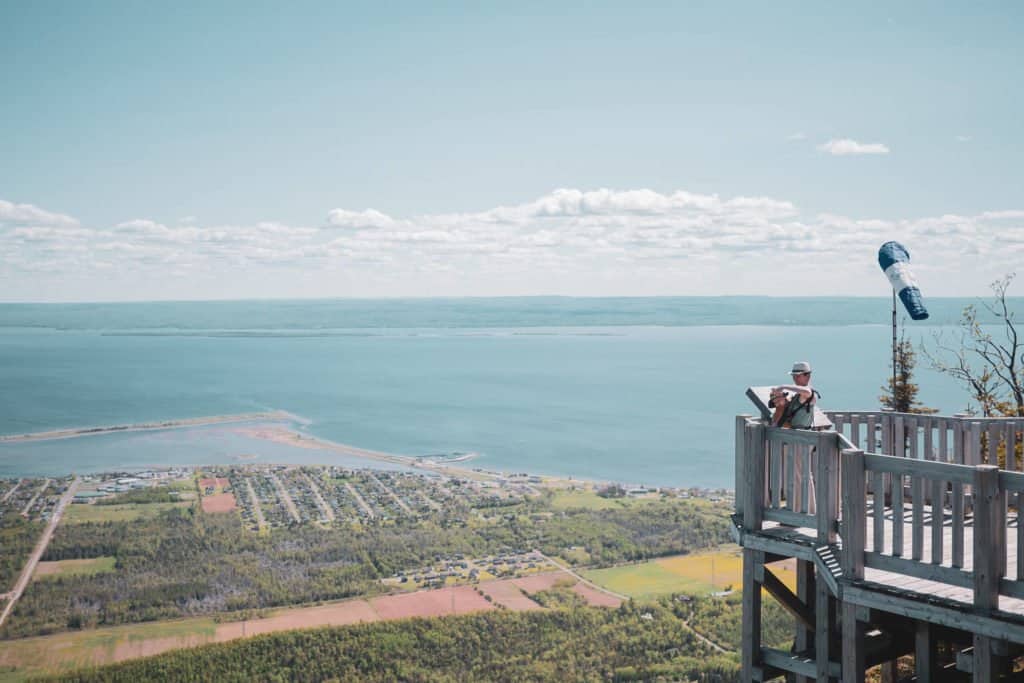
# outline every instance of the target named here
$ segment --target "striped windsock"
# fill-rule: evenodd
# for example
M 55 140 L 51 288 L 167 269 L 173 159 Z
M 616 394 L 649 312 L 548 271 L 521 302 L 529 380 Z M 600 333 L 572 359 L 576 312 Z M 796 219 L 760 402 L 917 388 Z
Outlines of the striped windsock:
M 929 316 L 922 300 L 920 291 L 909 267 L 910 256 L 905 247 L 898 242 L 890 241 L 881 246 L 878 253 L 879 264 L 913 320 L 926 320 Z

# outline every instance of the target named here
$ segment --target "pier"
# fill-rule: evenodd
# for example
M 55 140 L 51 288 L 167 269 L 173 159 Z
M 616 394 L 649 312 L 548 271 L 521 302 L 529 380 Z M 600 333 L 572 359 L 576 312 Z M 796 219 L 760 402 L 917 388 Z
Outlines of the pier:
M 743 548 L 743 672 L 745 681 L 785 680 L 850 683 L 864 681 L 866 669 L 881 665 L 881 681 L 975 681 L 1024 680 L 1024 673 L 1014 671 L 1017 658 L 1024 656 L 1024 525 L 1017 523 L 1024 499 L 1023 418 L 942 417 L 882 412 L 836 412 L 828 413 L 835 430 L 809 431 L 775 428 L 747 415 L 736 418 L 736 506 L 733 522 L 734 537 Z M 761 636 L 761 600 L 776 599 L 794 618 L 793 645 L 788 651 L 764 646 Z M 795 593 L 776 576 L 775 562 L 796 561 L 797 579 Z

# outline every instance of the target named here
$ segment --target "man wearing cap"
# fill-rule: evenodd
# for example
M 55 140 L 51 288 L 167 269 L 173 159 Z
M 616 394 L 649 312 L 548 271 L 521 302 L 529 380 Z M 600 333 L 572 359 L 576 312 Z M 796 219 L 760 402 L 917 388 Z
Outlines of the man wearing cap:
M 795 384 L 789 385 L 782 385 L 772 388 L 770 405 L 774 410 L 772 425 L 798 429 L 812 429 L 814 422 L 814 407 L 819 393 L 810 385 L 811 371 L 811 364 L 805 361 L 794 362 L 790 373 Z

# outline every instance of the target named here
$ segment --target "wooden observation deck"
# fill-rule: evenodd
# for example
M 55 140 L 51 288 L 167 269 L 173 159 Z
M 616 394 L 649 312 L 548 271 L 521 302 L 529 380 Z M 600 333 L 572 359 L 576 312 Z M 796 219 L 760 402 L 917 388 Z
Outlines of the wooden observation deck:
M 735 538 L 743 548 L 743 680 L 764 682 L 784 676 L 797 682 L 864 681 L 865 669 L 882 664 L 882 682 L 898 681 L 897 658 L 913 654 L 914 673 L 906 681 L 981 681 L 1024 680 L 1017 657 L 1024 657 L 1024 529 L 1017 512 L 1024 508 L 1023 418 L 989 419 L 928 416 L 879 412 L 830 412 L 835 431 L 805 431 L 768 427 L 759 419 L 740 415 L 736 421 L 736 510 L 733 518 Z M 764 592 L 773 597 L 795 618 L 793 646 L 789 651 L 764 647 L 761 636 L 761 605 Z M 796 559 L 797 591 L 793 593 L 772 571 L 773 562 Z

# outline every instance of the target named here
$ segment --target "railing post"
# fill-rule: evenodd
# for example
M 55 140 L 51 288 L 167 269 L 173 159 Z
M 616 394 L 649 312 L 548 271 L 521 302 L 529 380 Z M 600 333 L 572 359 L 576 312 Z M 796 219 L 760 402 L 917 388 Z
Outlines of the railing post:
M 973 572 L 974 604 L 975 611 L 986 614 L 999 609 L 1000 564 L 998 557 L 999 552 L 1006 553 L 1005 546 L 999 546 L 1000 528 L 1004 524 L 1002 514 L 1004 509 L 1003 494 L 999 487 L 998 468 L 991 465 L 980 465 L 975 467 L 973 483 L 974 511 L 973 546 Z M 993 639 L 986 636 L 974 635 L 974 681 L 993 681 L 998 674 L 996 657 L 993 652 Z
M 734 500 L 735 512 L 742 520 L 745 500 L 743 484 L 745 471 L 746 445 L 745 433 L 748 415 L 738 415 L 735 422 L 735 450 L 734 473 Z
M 817 539 L 819 543 L 830 544 L 835 542 L 839 503 L 838 496 L 838 435 L 832 432 L 821 432 L 818 437 L 816 447 L 815 480 L 815 492 L 817 525 Z
M 742 488 L 744 498 L 743 507 L 743 522 L 744 532 L 756 531 L 762 528 L 763 517 L 765 476 L 765 426 L 760 424 L 746 424 L 744 431 L 744 448 L 746 455 L 743 469 L 744 477 Z
M 864 551 L 866 540 L 866 475 L 863 458 L 863 451 L 858 449 L 842 450 L 841 458 L 842 522 L 842 545 L 841 562 L 844 580 L 862 580 L 864 576 Z M 865 670 L 864 624 L 857 619 L 857 606 L 851 602 L 843 601 L 841 610 L 842 628 L 842 683 L 863 683 Z

